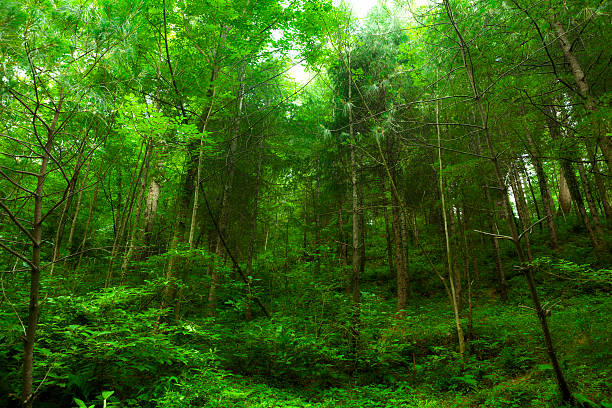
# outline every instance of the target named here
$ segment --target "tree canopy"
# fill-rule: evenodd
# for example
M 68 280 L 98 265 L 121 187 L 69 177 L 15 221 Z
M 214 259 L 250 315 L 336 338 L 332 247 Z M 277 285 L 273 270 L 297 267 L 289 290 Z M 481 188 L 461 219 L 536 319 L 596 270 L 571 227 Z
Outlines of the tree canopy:
M 346 3 L 327 0 L 4 1 L 0 10 L 0 407 L 515 407 L 612 407 L 611 347 L 612 229 L 612 49 L 611 2 L 604 0 L 504 0 L 380 1 L 360 20 Z

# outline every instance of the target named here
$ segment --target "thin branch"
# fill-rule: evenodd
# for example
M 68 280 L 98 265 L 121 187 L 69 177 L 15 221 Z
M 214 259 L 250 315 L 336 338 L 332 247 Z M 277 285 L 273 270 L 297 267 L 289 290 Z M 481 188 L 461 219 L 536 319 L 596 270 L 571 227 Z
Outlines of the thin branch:
M 519 240 L 521 239 L 537 225 L 542 222 L 549 218 L 551 216 L 546 216 L 535 222 L 523 231 L 519 236 Z
M 34 264 L 23 255 L 17 252 L 0 242 L 0 248 L 1 248 L 15 256 L 28 264 L 31 268 L 35 270 L 38 269 Z
M 12 212 L 5 204 L 0 201 L 0 206 L 11 219 L 16 226 L 33 242 L 31 243 L 37 243 L 36 241 L 30 232 L 26 229 Z
M 0 171 L 0 176 L 4 177 L 6 179 L 12 184 L 19 189 L 20 189 L 33 196 L 34 194 L 35 193 L 27 189 L 18 183 L 14 181 L 14 180 L 1 170 Z
M 511 237 L 506 235 L 491 233 L 478 230 L 474 230 L 474 232 L 477 232 L 485 235 L 492 236 L 497 239 L 506 239 L 512 241 L 514 241 L 515 240 Z

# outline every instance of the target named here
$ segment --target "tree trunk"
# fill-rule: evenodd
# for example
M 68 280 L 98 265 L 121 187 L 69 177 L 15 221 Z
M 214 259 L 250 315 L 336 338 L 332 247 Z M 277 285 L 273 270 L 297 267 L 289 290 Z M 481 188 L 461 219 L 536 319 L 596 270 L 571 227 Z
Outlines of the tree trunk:
M 443 228 L 445 241 L 446 257 L 448 272 L 448 279 L 450 288 L 450 292 L 458 340 L 460 357 L 462 362 L 464 361 L 465 347 L 465 339 L 460 318 L 460 309 L 455 284 L 455 274 L 453 270 L 453 261 L 450 244 L 449 231 L 446 208 L 444 189 L 442 157 L 442 148 L 439 121 L 439 100 L 436 100 L 435 110 L 436 120 L 436 129 L 438 146 L 439 182 L 439 190 L 441 202 L 441 210 L 443 222 Z
M 463 217 L 460 223 L 460 230 L 464 253 L 463 255 L 464 261 L 464 275 L 466 280 L 467 286 L 468 314 L 468 320 L 467 335 L 466 337 L 468 340 L 473 338 L 473 313 L 472 290 L 473 284 L 472 275 L 470 272 L 470 258 L 476 259 L 472 256 L 470 249 L 472 248 L 468 244 L 468 239 L 466 231 L 469 229 L 468 218 L 466 213 L 467 209 L 464 204 Z M 473 265 L 476 265 L 475 261 Z
M 96 184 L 94 191 L 93 196 L 91 200 L 89 209 L 88 214 L 88 218 L 86 223 L 82 241 L 78 249 L 80 252 L 78 261 L 75 269 L 78 271 L 80 267 L 83 255 L 83 251 L 85 250 L 85 246 L 87 241 L 93 217 L 94 206 L 96 202 L 97 197 L 100 183 L 102 183 L 102 180 L 99 180 Z M 92 234 L 93 237 L 93 231 Z
M 238 90 L 237 109 L 237 117 L 235 121 L 231 135 L 230 149 L 228 153 L 228 170 L 227 177 L 222 194 L 223 195 L 219 218 L 217 222 L 218 228 L 218 235 L 215 249 L 215 253 L 219 259 L 223 255 L 222 236 L 226 230 L 229 208 L 229 196 L 232 189 L 235 167 L 236 154 L 240 129 L 240 122 L 242 114 L 244 95 L 244 72 L 245 68 L 244 65 L 239 76 L 240 82 Z M 208 295 L 208 316 L 216 316 L 217 298 L 217 289 L 220 284 L 220 276 L 218 268 L 214 267 L 211 270 L 211 283 Z
M 524 179 L 524 184 L 526 184 L 529 190 L 531 197 L 533 201 L 534 207 L 536 214 L 536 220 L 540 220 L 542 218 L 540 210 L 533 186 L 531 182 L 531 179 L 528 173 L 527 168 L 522 156 L 519 156 L 519 161 L 521 165 L 520 167 L 520 171 L 517 170 L 518 178 L 520 181 Z M 542 223 L 539 223 L 538 226 L 541 232 L 543 230 Z
M 53 251 L 51 266 L 49 276 L 52 276 L 54 271 L 56 262 L 58 257 L 62 241 L 67 214 L 73 200 L 74 194 L 78 180 L 79 173 L 82 165 L 81 161 L 83 152 L 81 149 L 69 184 L 66 200 L 56 229 L 56 236 Z M 78 216 L 78 208 L 80 204 L 81 195 L 85 186 L 91 160 L 88 163 L 87 168 L 82 187 L 79 193 L 79 198 L 73 221 L 73 225 L 71 227 L 71 241 L 77 214 Z M 85 140 L 82 146 L 83 149 L 85 145 Z
M 536 173 L 537 178 L 544 210 L 544 214 L 547 218 L 547 226 L 549 234 L 550 244 L 553 250 L 557 251 L 559 248 L 558 240 L 554 218 L 554 204 L 548 182 L 548 179 L 543 167 L 542 163 L 539 157 L 540 153 L 538 148 L 529 132 L 526 132 L 527 138 L 530 148 L 529 154 Z
M 384 181 L 383 184 L 383 213 L 385 225 L 385 234 L 386 244 L 387 260 L 390 276 L 395 276 L 395 270 L 393 258 L 393 237 L 392 239 L 390 224 L 388 210 L 388 205 L 387 192 Z
M 403 317 L 405 314 L 405 310 L 407 302 L 407 284 L 405 268 L 405 264 L 401 228 L 401 216 L 402 210 L 400 207 L 400 199 L 396 188 L 391 187 L 392 225 L 394 239 L 395 255 L 395 265 L 397 285 L 397 309 L 398 317 Z M 394 148 L 391 136 L 387 135 L 386 141 L 387 155 L 387 164 L 389 168 L 390 186 L 397 186 L 396 180 L 395 163 L 395 159 L 393 155 Z
M 115 235 L 105 282 L 105 288 L 107 288 L 111 283 L 113 272 L 113 266 L 121 245 L 122 240 L 128 224 L 139 180 L 138 179 L 142 173 L 142 163 L 139 161 L 146 143 L 146 138 L 143 138 L 141 142 L 139 153 L 137 157 L 136 164 L 141 163 L 141 166 L 136 165 L 133 170 L 129 186 L 129 193 L 127 198 L 125 208 L 121 213 L 121 215 L 117 214 L 117 218 L 119 221 L 119 227 Z M 140 171 L 137 170 L 140 166 Z
M 603 233 L 596 236 L 586 211 L 583 199 L 579 187 L 578 181 L 572 165 L 572 161 L 576 156 L 573 145 L 568 147 L 561 147 L 560 152 L 560 158 L 561 172 L 564 177 L 572 200 L 578 212 L 579 218 L 587 231 L 588 236 L 594 248 L 600 251 L 605 250 L 605 241 L 603 238 Z M 555 108 L 551 105 L 549 109 L 550 116 L 547 116 L 547 123 L 551 137 L 555 140 L 561 141 L 562 136 L 559 124 L 555 119 L 557 115 Z
M 591 192 L 590 183 L 587 176 L 583 163 L 579 160 L 577 165 L 579 173 L 582 183 L 585 195 L 585 198 L 587 202 L 593 223 L 594 229 L 599 239 L 605 242 L 604 235 L 596 205 Z
M 567 34 L 557 14 L 553 18 L 552 24 L 555 30 L 559 44 L 562 50 L 578 89 L 579 94 L 584 98 L 584 105 L 587 112 L 593 112 L 596 108 L 596 104 L 584 71 L 581 66 L 577 58 L 572 51 L 572 44 L 567 37 Z M 612 137 L 605 135 L 598 141 L 606 159 L 608 164 L 609 172 L 612 172 Z
M 567 181 L 564 175 L 564 171 L 560 168 L 559 191 L 558 195 L 559 207 L 559 212 L 566 216 L 571 211 L 571 207 L 572 201 L 571 196 Z
M 252 295 L 251 283 L 253 271 L 253 267 L 252 267 L 255 245 L 257 225 L 258 207 L 258 202 L 261 179 L 262 168 L 263 146 L 264 139 L 262 138 L 259 145 L 256 180 L 251 221 L 251 236 L 248 249 L 246 269 L 246 273 L 248 281 L 247 286 L 247 308 L 245 314 L 247 321 L 252 319 L 251 299 Z
M 503 301 L 508 300 L 508 286 L 501 258 L 499 240 L 496 236 L 490 236 L 494 251 L 495 263 L 499 294 Z M 486 197 L 491 209 L 491 215 L 488 220 L 489 229 L 493 232 L 498 232 L 498 227 L 496 219 L 496 209 L 491 198 L 488 186 L 486 188 Z
M 342 266 L 348 266 L 348 246 L 345 240 L 344 233 L 344 223 L 342 211 L 342 204 L 343 203 L 339 202 L 338 213 L 338 237 L 340 245 L 339 244 L 340 257 Z
M 355 366 L 357 361 L 357 353 L 360 334 L 359 330 L 360 320 L 360 272 L 362 268 L 362 251 L 360 245 L 361 237 L 360 224 L 361 209 L 359 205 L 360 201 L 359 193 L 358 178 L 359 171 L 357 162 L 356 151 L 356 146 L 357 140 L 354 133 L 353 120 L 353 113 L 351 104 L 352 100 L 352 89 L 351 54 L 347 51 L 348 87 L 349 136 L 350 138 L 350 168 L 352 192 L 352 277 L 351 281 L 352 293 L 352 319 L 350 332 L 351 334 L 351 351 Z
M 78 216 L 79 215 L 82 202 L 82 196 L 86 186 L 87 180 L 89 173 L 89 168 L 91 161 L 88 164 L 86 171 L 83 178 L 81 187 L 79 191 L 70 230 L 68 238 L 67 244 L 70 254 L 74 254 L 74 249 L 72 245 L 75 229 L 77 224 Z
M 518 216 L 522 226 L 523 230 L 527 228 L 531 223 L 530 218 L 526 209 L 526 204 L 524 196 L 524 192 L 521 187 L 521 183 L 518 176 L 515 163 L 511 163 L 509 171 L 509 179 L 513 194 L 515 205 L 516 203 Z M 532 255 L 529 243 L 528 236 L 526 238 L 526 247 L 528 259 L 532 259 Z
M 586 212 L 583 199 L 579 187 L 577 179 L 570 161 L 563 159 L 561 161 L 561 170 L 566 179 L 568 188 L 572 199 L 579 214 L 579 218 L 586 229 L 589 238 L 594 248 L 601 250 L 603 249 L 603 243 L 597 239 L 601 237 L 596 237 L 589 218 Z
M 453 242 L 455 250 L 460 253 L 452 258 L 453 263 L 452 270 L 453 274 L 452 274 L 455 296 L 455 304 L 460 315 L 463 309 L 463 303 L 464 293 L 461 276 L 461 269 L 459 265 L 460 261 L 460 255 L 461 241 L 457 230 L 461 223 L 458 212 L 457 214 L 452 208 L 446 213 L 450 238 L 451 240 L 451 249 L 453 249 Z
M 144 242 L 147 253 L 151 255 L 150 247 L 152 239 L 155 221 L 159 200 L 161 188 L 160 184 L 153 178 L 152 178 L 148 189 L 145 212 Z
M 29 303 L 25 334 L 23 341 L 24 346 L 22 371 L 21 402 L 25 408 L 31 408 L 33 403 L 33 367 L 34 347 L 39 315 L 39 304 L 41 269 L 41 254 L 43 219 L 42 210 L 45 180 L 55 137 L 55 130 L 58 122 L 63 100 L 61 95 L 60 99 L 54 110 L 54 115 L 47 133 L 47 140 L 43 148 L 40 169 L 36 177 L 37 181 L 34 197 L 34 208 L 31 237 L 32 241 L 32 253 L 30 275 Z
M 320 218 L 321 210 L 320 202 L 321 200 L 321 185 L 320 181 L 321 173 L 321 165 L 320 158 L 317 162 L 317 170 L 315 192 L 314 210 L 315 214 L 315 255 L 316 273 L 319 277 L 321 270 L 321 244 L 322 246 L 321 237 L 321 216 Z
M 404 266 L 403 264 L 404 277 L 406 289 L 405 288 L 406 298 L 410 295 L 410 272 L 409 265 L 410 267 L 408 252 L 409 245 L 408 242 L 407 227 L 406 216 L 405 211 L 401 211 L 400 216 L 401 237 L 402 241 L 402 251 Z
M 136 209 L 130 235 L 127 244 L 128 247 L 124 257 L 121 269 L 121 278 L 122 282 L 125 282 L 126 274 L 128 266 L 134 252 L 135 242 L 137 238 L 137 232 L 139 228 L 143 202 L 147 184 L 150 160 L 154 147 L 152 138 L 149 138 L 147 145 L 140 178 L 140 186 L 138 190 L 138 196 L 136 200 Z
M 596 152 L 592 151 L 588 143 L 586 145 L 586 150 L 588 154 L 597 187 L 598 194 L 608 221 L 612 223 L 612 207 L 608 199 L 608 194 L 607 190 L 605 186 L 606 184 L 599 169 Z
M 482 127 L 485 135 L 490 157 L 493 162 L 498 183 L 503 192 L 505 209 L 509 228 L 511 232 L 512 239 L 529 287 L 530 293 L 541 328 L 548 355 L 555 374 L 560 393 L 564 401 L 572 402 L 573 398 L 556 355 L 545 314 L 538 297 L 530 259 L 526 258 L 522 248 L 516 226 L 514 222 L 507 188 L 504 182 L 497 155 L 494 149 L 487 122 L 487 117 L 471 66 L 471 58 L 468 47 L 455 22 L 449 0 L 444 0 L 446 12 L 458 38 L 464 67 L 473 92 L 474 100 L 478 108 Z M 528 230 L 523 232 L 528 235 Z
M 191 241 L 186 235 L 186 227 L 189 204 L 192 197 L 196 198 L 193 203 L 189 234 L 191 236 L 195 226 L 193 224 L 198 207 L 198 199 L 203 149 L 203 136 L 199 144 L 197 158 L 193 154 L 186 159 L 186 172 L 183 186 L 178 203 L 176 223 L 170 245 L 170 250 L 176 250 L 182 242 Z M 210 103 L 205 107 L 198 119 L 197 125 L 199 133 L 203 133 L 209 121 L 214 102 L 216 76 L 218 72 L 217 61 L 219 51 L 223 48 L 227 33 L 227 29 L 220 37 L 213 58 L 209 84 L 206 93 Z M 176 256 L 171 256 L 168 263 L 166 274 L 167 284 L 161 304 L 162 309 L 170 304 L 176 296 L 177 290 L 174 281 L 176 265 L 180 258 Z M 186 115 L 181 95 L 178 89 L 173 73 L 173 68 L 171 63 L 168 42 L 165 0 L 163 4 L 164 30 L 164 40 L 167 64 L 169 69 L 172 82 L 176 95 L 179 99 L 179 109 L 183 117 L 183 123 L 187 123 Z M 196 143 L 189 143 L 188 152 L 196 151 Z M 178 316 L 179 308 L 175 308 L 175 316 Z

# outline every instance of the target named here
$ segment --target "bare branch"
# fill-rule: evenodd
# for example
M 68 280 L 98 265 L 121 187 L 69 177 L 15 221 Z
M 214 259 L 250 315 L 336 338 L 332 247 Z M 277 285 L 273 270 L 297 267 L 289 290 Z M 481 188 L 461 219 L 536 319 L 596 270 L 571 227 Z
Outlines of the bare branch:
M 27 237 L 31 240 L 32 243 L 36 243 L 36 241 L 32 235 L 29 230 L 26 229 L 8 207 L 0 201 L 0 206 L 6 213 L 11 219 L 16 226 L 23 232 L 25 233 Z
M 18 183 L 14 181 L 14 180 L 1 170 L 0 171 L 0 175 L 6 179 L 12 184 L 19 189 L 20 189 L 31 195 L 35 195 L 33 194 L 35 193 L 27 189 Z
M 512 241 L 514 241 L 515 240 L 511 237 L 506 235 L 491 233 L 478 230 L 474 230 L 474 232 L 477 232 L 485 235 L 492 236 L 497 239 L 506 239 Z
M 519 236 L 519 240 L 523 238 L 527 233 L 532 231 L 533 227 L 535 227 L 535 226 L 549 218 L 549 216 L 546 216 L 535 222 L 523 231 Z
M 23 255 L 0 242 L 0 248 L 1 248 L 15 256 L 28 264 L 32 269 L 37 270 L 38 268 L 28 259 Z

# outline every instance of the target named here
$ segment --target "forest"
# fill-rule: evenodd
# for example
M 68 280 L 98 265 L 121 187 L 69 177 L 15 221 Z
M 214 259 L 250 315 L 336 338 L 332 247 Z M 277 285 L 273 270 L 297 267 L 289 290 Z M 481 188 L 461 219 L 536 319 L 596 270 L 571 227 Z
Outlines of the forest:
M 221 408 L 612 407 L 612 46 L 612 0 L 376 0 L 365 14 L 364 1 L 300 0 L 1 0 L 0 5 L 0 408 L 193 407 Z

